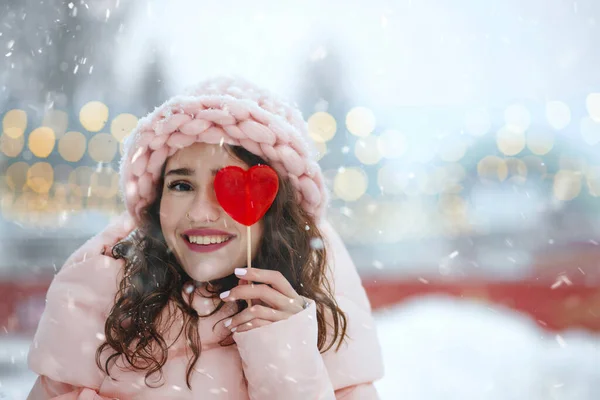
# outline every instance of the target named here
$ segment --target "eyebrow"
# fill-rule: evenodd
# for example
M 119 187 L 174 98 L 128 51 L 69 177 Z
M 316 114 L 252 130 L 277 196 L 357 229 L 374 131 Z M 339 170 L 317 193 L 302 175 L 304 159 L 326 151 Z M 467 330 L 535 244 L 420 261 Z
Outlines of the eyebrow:
M 196 173 L 194 169 L 183 167 L 185 168 L 182 168 L 172 169 L 165 173 L 165 177 L 168 176 L 173 175 L 188 176 L 192 176 Z M 216 169 L 211 169 L 211 172 L 214 177 L 221 168 L 214 168 Z

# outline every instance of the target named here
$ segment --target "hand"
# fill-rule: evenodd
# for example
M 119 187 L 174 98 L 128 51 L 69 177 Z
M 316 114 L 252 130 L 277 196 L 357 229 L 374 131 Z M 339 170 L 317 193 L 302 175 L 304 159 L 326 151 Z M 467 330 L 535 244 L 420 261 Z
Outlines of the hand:
M 278 271 L 250 268 L 236 268 L 235 273 L 242 281 L 247 281 L 253 283 L 239 285 L 231 290 L 219 294 L 222 300 L 228 302 L 239 300 L 259 300 L 250 307 L 224 322 L 224 326 L 228 328 L 233 332 L 244 332 L 285 319 L 303 310 L 308 304 L 306 300 L 295 291 L 287 279 Z

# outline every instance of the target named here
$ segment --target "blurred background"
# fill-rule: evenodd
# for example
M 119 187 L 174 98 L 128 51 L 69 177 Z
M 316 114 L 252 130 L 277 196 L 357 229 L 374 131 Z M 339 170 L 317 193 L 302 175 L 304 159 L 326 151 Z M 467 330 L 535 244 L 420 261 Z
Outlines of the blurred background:
M 216 74 L 238 74 L 296 102 L 306 118 L 333 198 L 327 215 L 344 239 L 362 277 L 376 315 L 386 366 L 386 377 L 377 384 L 383 399 L 600 399 L 600 52 L 600 3 L 594 0 L 459 0 L 283 1 L 49 0 L 0 0 L 0 338 L 0 399 L 24 399 L 35 378 L 25 365 L 28 347 L 43 308 L 48 285 L 68 255 L 124 209 L 118 193 L 118 166 L 123 140 L 141 117 L 183 89 Z

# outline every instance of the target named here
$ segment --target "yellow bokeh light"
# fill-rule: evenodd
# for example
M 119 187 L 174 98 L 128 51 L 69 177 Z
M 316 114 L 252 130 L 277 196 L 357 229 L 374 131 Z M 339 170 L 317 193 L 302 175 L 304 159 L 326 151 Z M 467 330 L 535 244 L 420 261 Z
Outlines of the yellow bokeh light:
M 550 152 L 554 145 L 554 133 L 550 131 L 543 130 L 537 131 L 527 131 L 527 146 L 530 151 L 534 154 L 539 155 L 544 155 Z
M 97 132 L 101 130 L 106 124 L 108 120 L 109 110 L 107 106 L 103 103 L 98 101 L 91 101 L 84 105 L 81 109 L 79 114 L 79 118 L 81 123 L 84 128 L 91 132 Z
M 25 111 L 18 109 L 14 109 L 7 112 L 3 118 L 2 125 L 2 129 L 4 134 L 11 138 L 16 139 L 23 135 L 26 129 L 27 125 L 27 115 Z
M 333 116 L 326 112 L 315 112 L 308 120 L 308 127 L 309 133 L 313 136 L 320 138 L 322 142 L 327 142 L 333 138 L 337 130 L 337 122 Z
M 441 160 L 448 162 L 456 162 L 462 159 L 466 153 L 467 149 L 467 144 L 462 138 L 455 136 L 451 136 L 453 137 L 446 138 L 438 150 L 438 153 Z
M 491 128 L 491 119 L 489 114 L 484 108 L 479 108 L 468 111 L 465 115 L 465 130 L 470 134 L 477 137 L 485 135 Z
M 568 105 L 560 101 L 551 101 L 546 104 L 546 117 L 551 127 L 557 130 L 564 129 L 570 123 L 571 119 L 571 113 L 570 109 Z
M 526 140 L 523 131 L 517 130 L 509 126 L 505 126 L 497 132 L 497 145 L 499 150 L 504 154 L 508 156 L 513 156 L 519 154 L 525 147 Z
M 49 156 L 54 148 L 56 142 L 54 131 L 48 127 L 44 126 L 36 129 L 30 133 L 28 141 L 28 146 L 30 151 L 36 156 L 40 158 L 45 158 Z
M 50 163 L 44 162 L 38 162 L 31 166 L 27 172 L 27 184 L 34 192 L 43 194 L 48 193 L 53 184 L 54 178 L 54 172 L 52 167 Z
M 53 110 L 48 111 L 45 115 L 43 119 L 42 126 L 48 127 L 52 129 L 57 138 L 61 138 L 67 130 L 68 124 L 68 116 L 66 112 L 59 110 Z
M 25 185 L 27 181 L 27 172 L 29 168 L 28 164 L 24 162 L 17 162 L 12 164 L 7 168 L 6 173 L 6 183 L 9 188 L 14 191 L 21 191 Z
M 485 157 L 478 163 L 477 167 L 477 171 L 479 176 L 482 181 L 503 181 L 507 178 L 508 172 L 508 167 L 505 161 L 501 158 L 496 156 L 491 155 Z
M 595 121 L 600 123 L 600 93 L 590 93 L 586 99 L 586 107 L 590 117 Z
M 138 119 L 134 114 L 123 113 L 114 118 L 111 124 L 111 133 L 119 142 L 123 142 L 123 141 L 131 132 L 137 125 Z
M 600 142 L 600 122 L 596 121 L 590 117 L 583 117 L 580 123 L 580 129 L 583 140 L 588 144 L 592 146 Z
M 355 154 L 361 163 L 368 165 L 373 165 L 378 163 L 381 159 L 382 155 L 379 149 L 379 143 L 378 138 L 373 136 L 369 136 L 369 137 L 358 139 L 355 145 Z
M 397 168 L 390 164 L 386 164 L 378 170 L 378 185 L 381 191 L 386 194 L 391 194 L 393 195 L 402 193 L 408 182 L 408 179 L 405 173 L 403 173 Z
M 378 142 L 379 151 L 384 158 L 390 159 L 394 159 L 399 158 L 405 154 L 407 149 L 407 141 L 406 137 L 403 133 L 396 130 L 388 129 L 381 133 L 381 135 L 377 138 Z
M 88 147 L 88 152 L 91 158 L 97 162 L 102 162 L 106 163 L 111 162 L 114 158 L 117 151 L 118 142 L 116 138 L 111 135 L 104 133 L 100 133 L 95 135 L 89 142 Z
M 582 181 L 582 173 L 578 171 L 566 170 L 559 170 L 554 177 L 553 190 L 554 197 L 562 201 L 568 201 L 577 197 L 581 191 Z
M 65 134 L 60 140 L 58 146 L 59 152 L 63 158 L 67 161 L 72 162 L 76 162 L 80 160 L 85 153 L 86 147 L 86 137 L 82 133 L 74 131 L 70 131 Z
M 0 146 L 2 153 L 9 157 L 16 157 L 20 154 L 23 149 L 25 140 L 23 135 L 19 136 L 15 138 L 8 136 L 5 131 L 0 137 Z
M 360 168 L 349 167 L 351 168 L 340 168 L 334 180 L 334 191 L 338 197 L 346 201 L 356 201 L 366 192 L 368 183 L 366 174 Z
M 91 195 L 94 196 L 106 199 L 113 197 L 118 193 L 119 187 L 119 174 L 110 167 L 103 168 L 99 171 L 96 169 L 90 178 Z
M 506 108 L 504 115 L 505 124 L 514 131 L 519 131 L 524 132 L 529 128 L 531 121 L 531 117 L 528 109 L 524 105 L 520 104 L 514 104 Z
M 376 120 L 374 115 L 372 111 L 367 108 L 363 107 L 355 107 L 349 111 L 346 117 L 346 124 L 348 131 L 353 134 L 360 137 L 366 137 L 371 134 L 374 130 L 376 125 Z

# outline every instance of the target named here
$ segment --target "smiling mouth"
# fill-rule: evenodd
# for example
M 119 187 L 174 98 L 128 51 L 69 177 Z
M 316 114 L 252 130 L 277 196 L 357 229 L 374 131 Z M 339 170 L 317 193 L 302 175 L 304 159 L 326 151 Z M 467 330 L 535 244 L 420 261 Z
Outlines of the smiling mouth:
M 183 236 L 186 241 L 190 244 L 203 246 L 207 246 L 219 244 L 223 244 L 229 242 L 235 236 L 231 235 L 216 235 L 190 236 L 184 234 Z

